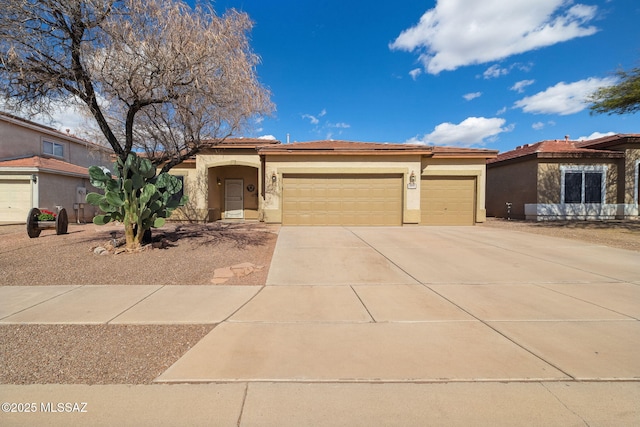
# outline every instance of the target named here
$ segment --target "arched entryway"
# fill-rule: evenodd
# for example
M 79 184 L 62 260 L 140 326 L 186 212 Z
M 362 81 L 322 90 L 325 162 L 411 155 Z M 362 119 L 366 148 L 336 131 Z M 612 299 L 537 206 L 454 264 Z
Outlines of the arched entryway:
M 209 220 L 215 221 L 223 219 L 250 220 L 259 220 L 259 212 L 258 168 L 244 165 L 226 165 L 208 168 L 208 198 Z

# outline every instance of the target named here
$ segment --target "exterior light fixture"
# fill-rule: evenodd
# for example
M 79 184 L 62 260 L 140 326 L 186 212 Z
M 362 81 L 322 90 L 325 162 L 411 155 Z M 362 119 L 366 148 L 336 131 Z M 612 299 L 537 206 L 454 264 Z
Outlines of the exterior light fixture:
M 37 175 L 36 174 L 32 174 L 31 177 L 31 179 L 34 184 L 37 183 L 38 179 Z
M 412 184 L 415 184 L 416 182 L 416 177 L 414 171 L 412 171 L 409 178 L 409 182 Z
M 220 186 L 222 185 L 221 179 L 218 177 L 216 178 L 217 182 L 217 185 Z
M 277 176 L 275 172 L 272 172 L 271 181 L 275 184 L 277 180 Z

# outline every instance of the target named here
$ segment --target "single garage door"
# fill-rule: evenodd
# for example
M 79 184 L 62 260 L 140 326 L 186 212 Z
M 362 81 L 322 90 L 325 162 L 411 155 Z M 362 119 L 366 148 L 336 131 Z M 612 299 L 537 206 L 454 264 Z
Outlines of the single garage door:
M 353 174 L 292 175 L 286 174 L 283 179 L 283 225 L 367 225 L 371 226 L 402 225 L 403 190 L 401 175 Z
M 421 183 L 421 224 L 428 225 L 473 225 L 475 222 L 475 202 L 476 182 L 475 177 L 423 177 Z
M 0 180 L 0 221 L 5 222 L 25 222 L 31 206 L 31 185 L 29 180 Z

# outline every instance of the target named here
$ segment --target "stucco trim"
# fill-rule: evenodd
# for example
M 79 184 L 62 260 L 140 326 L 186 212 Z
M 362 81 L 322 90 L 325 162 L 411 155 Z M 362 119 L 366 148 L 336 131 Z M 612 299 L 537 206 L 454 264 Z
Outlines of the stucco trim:
M 634 192 L 634 205 L 638 205 L 639 201 L 638 196 L 639 198 L 640 184 L 640 160 L 637 160 L 635 166 L 635 171 Z
M 374 168 L 368 167 L 358 167 L 352 168 L 343 166 L 333 167 L 304 167 L 306 168 L 298 167 L 283 167 L 281 166 L 276 169 L 279 175 L 287 174 L 404 174 L 408 173 L 409 167 Z
M 224 160 L 209 162 L 205 162 L 204 165 L 205 168 L 210 168 L 226 166 L 245 166 L 255 168 L 260 168 L 260 161 L 258 160 L 254 162 L 243 160 L 231 159 Z
M 474 176 L 479 177 L 483 175 L 483 170 L 477 169 L 479 170 L 473 170 L 445 169 L 432 170 L 427 168 L 422 171 L 421 176 Z

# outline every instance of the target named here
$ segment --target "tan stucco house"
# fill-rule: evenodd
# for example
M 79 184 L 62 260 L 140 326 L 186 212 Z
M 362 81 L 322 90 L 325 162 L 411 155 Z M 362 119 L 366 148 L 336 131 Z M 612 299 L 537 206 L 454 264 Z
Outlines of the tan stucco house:
M 495 217 L 538 220 L 633 219 L 638 218 L 640 147 L 640 134 L 619 134 L 587 141 L 551 140 L 520 146 L 487 161 L 487 214 Z
M 486 160 L 496 156 L 498 152 L 491 150 L 400 144 L 372 143 L 328 140 L 282 144 L 278 141 L 240 138 L 230 139 L 202 151 L 194 157 L 173 168 L 170 173 L 182 177 L 185 191 L 190 200 L 188 205 L 175 213 L 173 218 L 206 221 L 237 219 L 250 219 L 286 225 L 393 225 L 413 224 L 436 225 L 472 225 L 486 220 L 485 201 Z
M 0 222 L 25 222 L 29 211 L 33 207 L 43 208 L 55 211 L 57 206 L 65 207 L 70 222 L 91 221 L 96 213 L 96 208 L 85 203 L 85 194 L 89 191 L 96 191 L 89 184 L 88 167 L 92 165 L 112 167 L 112 150 L 86 141 L 71 135 L 8 114 L 0 113 Z

